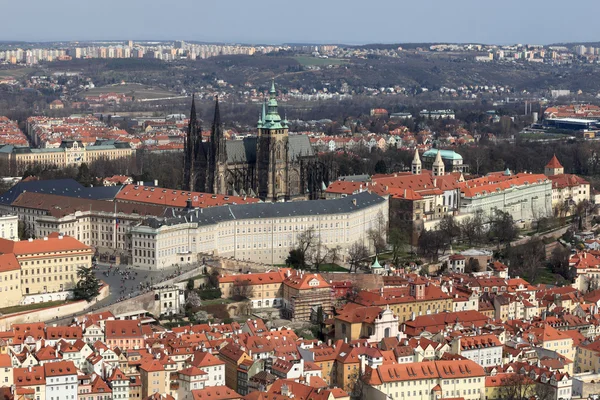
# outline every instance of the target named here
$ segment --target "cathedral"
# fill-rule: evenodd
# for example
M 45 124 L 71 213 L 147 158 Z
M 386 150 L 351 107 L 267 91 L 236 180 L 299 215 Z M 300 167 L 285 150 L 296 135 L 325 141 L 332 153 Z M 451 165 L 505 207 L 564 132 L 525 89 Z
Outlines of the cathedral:
M 192 102 L 190 120 L 184 147 L 184 168 L 183 189 L 216 194 L 243 195 L 254 196 L 266 201 L 280 201 L 298 198 L 316 199 L 320 197 L 328 182 L 334 179 L 333 171 L 318 160 L 310 144 L 308 136 L 288 134 L 288 121 L 281 118 L 278 111 L 275 86 L 273 81 L 269 94 L 269 101 L 262 104 L 262 111 L 257 124 L 257 136 L 245 138 L 241 140 L 225 140 L 217 98 L 209 141 L 202 142 L 200 123 L 197 118 L 194 98 Z

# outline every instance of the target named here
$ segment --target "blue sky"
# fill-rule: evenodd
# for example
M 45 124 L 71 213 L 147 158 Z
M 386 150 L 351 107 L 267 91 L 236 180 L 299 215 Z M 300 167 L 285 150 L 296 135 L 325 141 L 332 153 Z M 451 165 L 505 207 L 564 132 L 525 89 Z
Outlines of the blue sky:
M 519 43 L 542 44 L 561 42 L 600 41 L 600 32 L 595 25 L 594 16 L 600 13 L 600 0 L 583 0 L 573 3 L 556 0 L 421 0 L 417 1 L 397 0 L 362 1 L 354 0 L 257 0 L 103 0 L 97 3 L 86 0 L 0 0 L 0 40 L 52 41 L 65 40 L 181 39 L 214 42 L 273 43 L 295 42 L 360 44 L 377 42 L 388 43 L 417 42 L 474 42 L 504 44 Z

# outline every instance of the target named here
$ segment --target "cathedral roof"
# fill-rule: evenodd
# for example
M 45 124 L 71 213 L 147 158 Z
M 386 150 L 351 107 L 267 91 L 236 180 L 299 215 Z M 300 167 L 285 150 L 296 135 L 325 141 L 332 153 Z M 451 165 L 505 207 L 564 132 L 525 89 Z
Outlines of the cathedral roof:
M 228 140 L 226 143 L 226 147 L 228 164 L 243 163 L 253 163 L 256 161 L 257 137 L 250 137 L 239 140 Z M 304 135 L 290 135 L 288 138 L 288 144 L 289 148 L 288 153 L 288 157 L 289 161 L 296 161 L 299 157 L 310 156 L 314 156 L 314 151 L 310 143 L 308 136 Z

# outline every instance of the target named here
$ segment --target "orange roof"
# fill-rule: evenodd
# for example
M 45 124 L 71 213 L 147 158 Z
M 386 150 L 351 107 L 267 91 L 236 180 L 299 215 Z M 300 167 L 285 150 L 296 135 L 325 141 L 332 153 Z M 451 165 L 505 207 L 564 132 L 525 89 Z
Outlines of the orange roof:
M 141 186 L 130 184 L 124 187 L 116 196 L 115 199 L 120 202 L 130 202 L 150 204 L 183 208 L 187 207 L 187 201 L 191 200 L 193 207 L 203 208 L 231 204 L 247 204 L 260 202 L 258 198 L 234 196 L 185 191 L 155 187 Z
M 552 187 L 555 189 L 560 189 L 568 187 L 577 187 L 583 185 L 589 185 L 589 182 L 582 178 L 576 175 L 568 174 L 560 174 L 558 175 L 553 175 L 548 177 L 552 182 Z
M 33 366 L 29 368 L 17 368 L 13 369 L 13 373 L 14 383 L 17 387 L 26 386 L 45 385 L 46 380 L 45 379 L 44 366 Z
M 77 375 L 77 369 L 72 361 L 60 361 L 54 362 L 44 364 L 44 368 L 45 376 L 48 377 L 70 375 Z
M 337 311 L 338 315 L 335 316 L 335 318 L 345 322 L 354 323 L 373 323 L 378 316 L 382 313 L 381 307 L 377 306 L 373 306 L 369 307 L 361 306 L 355 303 L 347 303 L 343 308 Z
M 42 253 L 56 252 L 73 251 L 79 250 L 89 252 L 91 253 L 92 249 L 88 246 L 77 240 L 69 236 L 61 236 L 56 232 L 49 234 L 47 239 L 24 240 L 16 242 L 9 240 L 0 238 L 0 253 L 5 254 L 13 253 L 17 256 L 32 255 Z
M 1 254 L 0 257 L 0 272 L 6 272 L 20 269 L 20 266 L 14 254 Z
M 465 359 L 463 360 L 443 360 L 427 362 L 423 362 L 399 364 L 382 364 L 376 369 L 377 377 L 374 369 L 362 379 L 367 383 L 373 385 L 381 385 L 382 383 L 429 379 L 455 379 L 463 377 L 468 378 L 480 376 L 485 376 L 485 371 L 480 365 L 470 360 Z
M 142 337 L 142 332 L 140 323 L 136 320 L 110 320 L 105 322 L 105 333 L 106 339 L 138 337 Z
M 320 274 L 316 273 L 301 273 L 297 272 L 289 276 L 283 281 L 284 285 L 297 289 L 302 290 L 320 288 L 330 288 L 331 286 Z
M 211 387 L 206 387 L 203 389 L 196 390 L 192 390 L 193 399 L 196 400 L 206 400 L 204 399 L 217 400 L 240 399 L 242 396 L 226 386 L 213 386 Z
M 563 167 L 560 163 L 555 154 L 554 154 L 552 158 L 548 163 L 546 166 L 546 168 L 554 169 L 559 168 L 563 168 Z
M 251 285 L 258 285 L 267 284 L 282 283 L 285 278 L 285 273 L 290 270 L 286 268 L 275 271 L 260 273 L 245 274 L 231 275 L 219 276 L 219 283 L 225 283 L 246 282 Z
M 147 372 L 153 372 L 164 371 L 164 366 L 160 361 L 156 359 L 151 360 L 140 363 L 140 369 L 141 369 Z
M 188 363 L 195 367 L 202 368 L 212 366 L 216 366 L 225 365 L 225 362 L 216 357 L 210 353 L 206 351 L 198 351 L 193 354 Z

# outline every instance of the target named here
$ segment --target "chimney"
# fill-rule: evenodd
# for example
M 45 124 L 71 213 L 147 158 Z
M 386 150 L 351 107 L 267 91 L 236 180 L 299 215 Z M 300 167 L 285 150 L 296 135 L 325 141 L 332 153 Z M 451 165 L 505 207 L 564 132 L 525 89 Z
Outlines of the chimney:
M 44 236 L 43 240 L 46 241 L 48 241 L 48 237 L 46 236 Z

